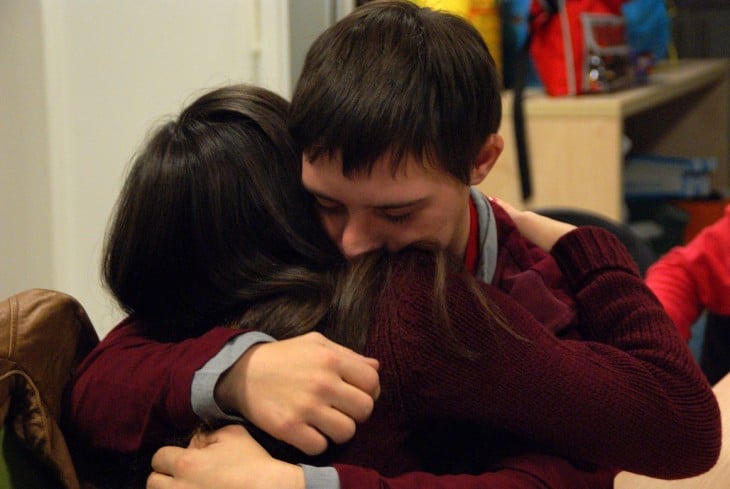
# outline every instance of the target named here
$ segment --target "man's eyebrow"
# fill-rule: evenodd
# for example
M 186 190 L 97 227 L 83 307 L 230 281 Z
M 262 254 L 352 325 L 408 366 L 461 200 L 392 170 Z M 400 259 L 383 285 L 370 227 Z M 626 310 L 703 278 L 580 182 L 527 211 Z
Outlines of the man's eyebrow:
M 430 199 L 428 197 L 424 197 L 413 200 L 398 202 L 393 202 L 374 206 L 375 209 L 382 210 L 394 210 L 416 206 Z M 338 204 L 342 204 L 338 200 L 314 190 L 306 189 L 308 193 L 315 197 L 315 198 Z
M 307 192 L 313 196 L 319 199 L 326 200 L 335 203 L 339 203 L 339 201 L 333 198 L 310 189 L 306 189 Z
M 392 210 L 404 208 L 411 207 L 418 205 L 428 200 L 428 197 L 425 197 L 417 199 L 408 201 L 399 202 L 395 202 L 376 206 L 374 207 L 380 210 Z

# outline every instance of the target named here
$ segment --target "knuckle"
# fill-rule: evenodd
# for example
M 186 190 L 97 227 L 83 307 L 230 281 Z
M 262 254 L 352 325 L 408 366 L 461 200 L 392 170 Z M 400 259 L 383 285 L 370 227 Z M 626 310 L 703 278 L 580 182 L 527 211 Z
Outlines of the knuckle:
M 179 474 L 187 472 L 194 469 L 197 463 L 197 458 L 195 455 L 196 452 L 191 450 L 186 450 L 180 454 L 180 455 L 173 463 L 174 467 L 174 471 Z
M 325 374 L 319 373 L 320 374 L 313 375 L 310 380 L 310 387 L 312 398 L 307 400 L 307 405 L 318 404 L 318 400 L 325 397 L 331 393 L 333 387 L 331 381 L 330 376 Z
M 350 418 L 346 418 L 342 425 L 336 432 L 331 435 L 332 440 L 336 443 L 340 444 L 348 441 L 355 435 L 356 431 L 356 425 L 354 421 Z
M 318 343 L 324 342 L 322 341 L 326 340 L 326 339 L 322 333 L 315 331 L 306 332 L 303 336 L 307 338 L 309 340 Z
M 340 357 L 337 351 L 327 349 L 321 352 L 320 357 L 322 364 L 324 368 L 333 370 L 337 369 L 340 363 Z
M 280 435 L 285 435 L 290 434 L 296 431 L 301 425 L 299 417 L 290 412 L 285 414 L 279 418 L 278 427 L 278 431 Z
M 327 449 L 328 443 L 325 437 L 318 433 L 319 432 L 314 432 L 312 435 L 308 436 L 299 443 L 294 445 L 306 454 L 311 456 L 318 455 L 322 453 Z

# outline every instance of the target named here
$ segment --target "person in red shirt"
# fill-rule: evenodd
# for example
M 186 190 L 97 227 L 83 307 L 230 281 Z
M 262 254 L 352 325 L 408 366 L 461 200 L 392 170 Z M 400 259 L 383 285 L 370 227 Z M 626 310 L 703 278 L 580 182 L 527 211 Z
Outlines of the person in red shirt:
M 730 204 L 724 208 L 724 215 L 715 222 L 703 229 L 687 245 L 674 247 L 648 268 L 646 279 L 647 283 L 654 292 L 674 322 L 681 336 L 689 341 L 692 327 L 705 309 L 713 315 L 707 318 L 699 364 L 711 383 L 716 383 L 730 371 L 730 331 L 727 327 L 728 322 L 725 318 L 730 315 Z
M 722 217 L 696 235 L 687 245 L 674 247 L 647 269 L 646 281 L 675 323 L 680 334 L 685 340 L 689 340 L 691 327 L 705 309 L 720 315 L 730 315 L 730 205 L 728 205 Z
M 195 426 L 194 415 L 176 425 L 158 411 L 183 411 L 167 377 L 196 368 L 195 345 L 211 345 L 240 334 L 231 326 L 264 332 L 278 339 L 307 337 L 323 345 L 334 339 L 355 364 L 369 367 L 374 376 L 349 381 L 379 400 L 349 443 L 333 445 L 313 461 L 328 464 L 342 487 L 354 487 L 361 481 L 399 480 L 404 471 L 412 483 L 468 487 L 511 478 L 523 488 L 542 480 L 555 487 L 598 487 L 611 484 L 613 471 L 624 468 L 662 477 L 682 477 L 709 469 L 719 452 L 719 411 L 711 390 L 689 358 L 685 343 L 673 331 L 668 317 L 642 282 L 626 250 L 607 232 L 593 229 L 571 231 L 552 248 L 551 255 L 564 271 L 567 287 L 575 293 L 579 310 L 592 318 L 574 329 L 585 341 L 555 337 L 527 308 L 493 285 L 475 283 L 472 276 L 448 265 L 448 255 L 410 249 L 392 254 L 373 251 L 346 264 L 311 217 L 313 209 L 295 171 L 301 163 L 284 125 L 285 101 L 262 89 L 230 87 L 207 93 L 156 132 L 135 161 L 119 199 L 105 249 L 105 280 L 119 302 L 132 315 L 85 360 L 79 375 L 107 373 L 95 383 L 74 383 L 67 398 L 66 415 L 74 422 L 87 414 L 107 425 L 106 433 L 89 436 L 81 422 L 70 425 L 69 440 L 109 449 L 127 428 L 107 421 L 161 415 L 162 436 Z M 309 465 L 286 465 L 293 487 L 313 481 L 304 474 L 322 474 Z M 101 392 L 108 396 L 95 404 L 86 402 Z M 428 470 L 455 474 L 441 477 L 427 474 Z M 286 460 L 308 460 L 300 453 Z

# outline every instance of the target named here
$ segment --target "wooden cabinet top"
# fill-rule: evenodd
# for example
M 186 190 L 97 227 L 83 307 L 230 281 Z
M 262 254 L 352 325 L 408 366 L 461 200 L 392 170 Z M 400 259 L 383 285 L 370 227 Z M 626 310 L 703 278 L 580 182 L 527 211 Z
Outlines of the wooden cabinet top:
M 666 103 L 711 83 L 718 81 L 730 73 L 730 59 L 683 59 L 675 62 L 664 62 L 656 66 L 649 78 L 648 84 L 606 94 L 554 97 L 548 97 L 541 89 L 527 89 L 525 107 L 529 116 L 585 116 L 589 117 L 600 116 L 627 117 Z M 512 91 L 505 91 L 503 95 L 503 110 L 505 116 L 512 116 Z

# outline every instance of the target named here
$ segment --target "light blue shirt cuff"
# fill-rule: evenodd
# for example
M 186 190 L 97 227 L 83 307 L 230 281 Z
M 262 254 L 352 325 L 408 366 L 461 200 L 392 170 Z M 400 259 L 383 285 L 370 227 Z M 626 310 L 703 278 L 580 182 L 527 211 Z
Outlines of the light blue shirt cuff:
M 305 479 L 305 489 L 340 489 L 340 483 L 338 474 L 334 467 L 316 467 L 304 464 L 298 464 L 303 468 Z
M 261 332 L 253 331 L 236 336 L 226 343 L 219 352 L 194 373 L 191 388 L 191 403 L 193 411 L 200 419 L 214 426 L 233 421 L 240 422 L 243 418 L 227 414 L 217 405 L 214 395 L 214 391 L 217 383 L 222 374 L 228 370 L 233 364 L 255 344 L 276 341 L 273 337 Z

